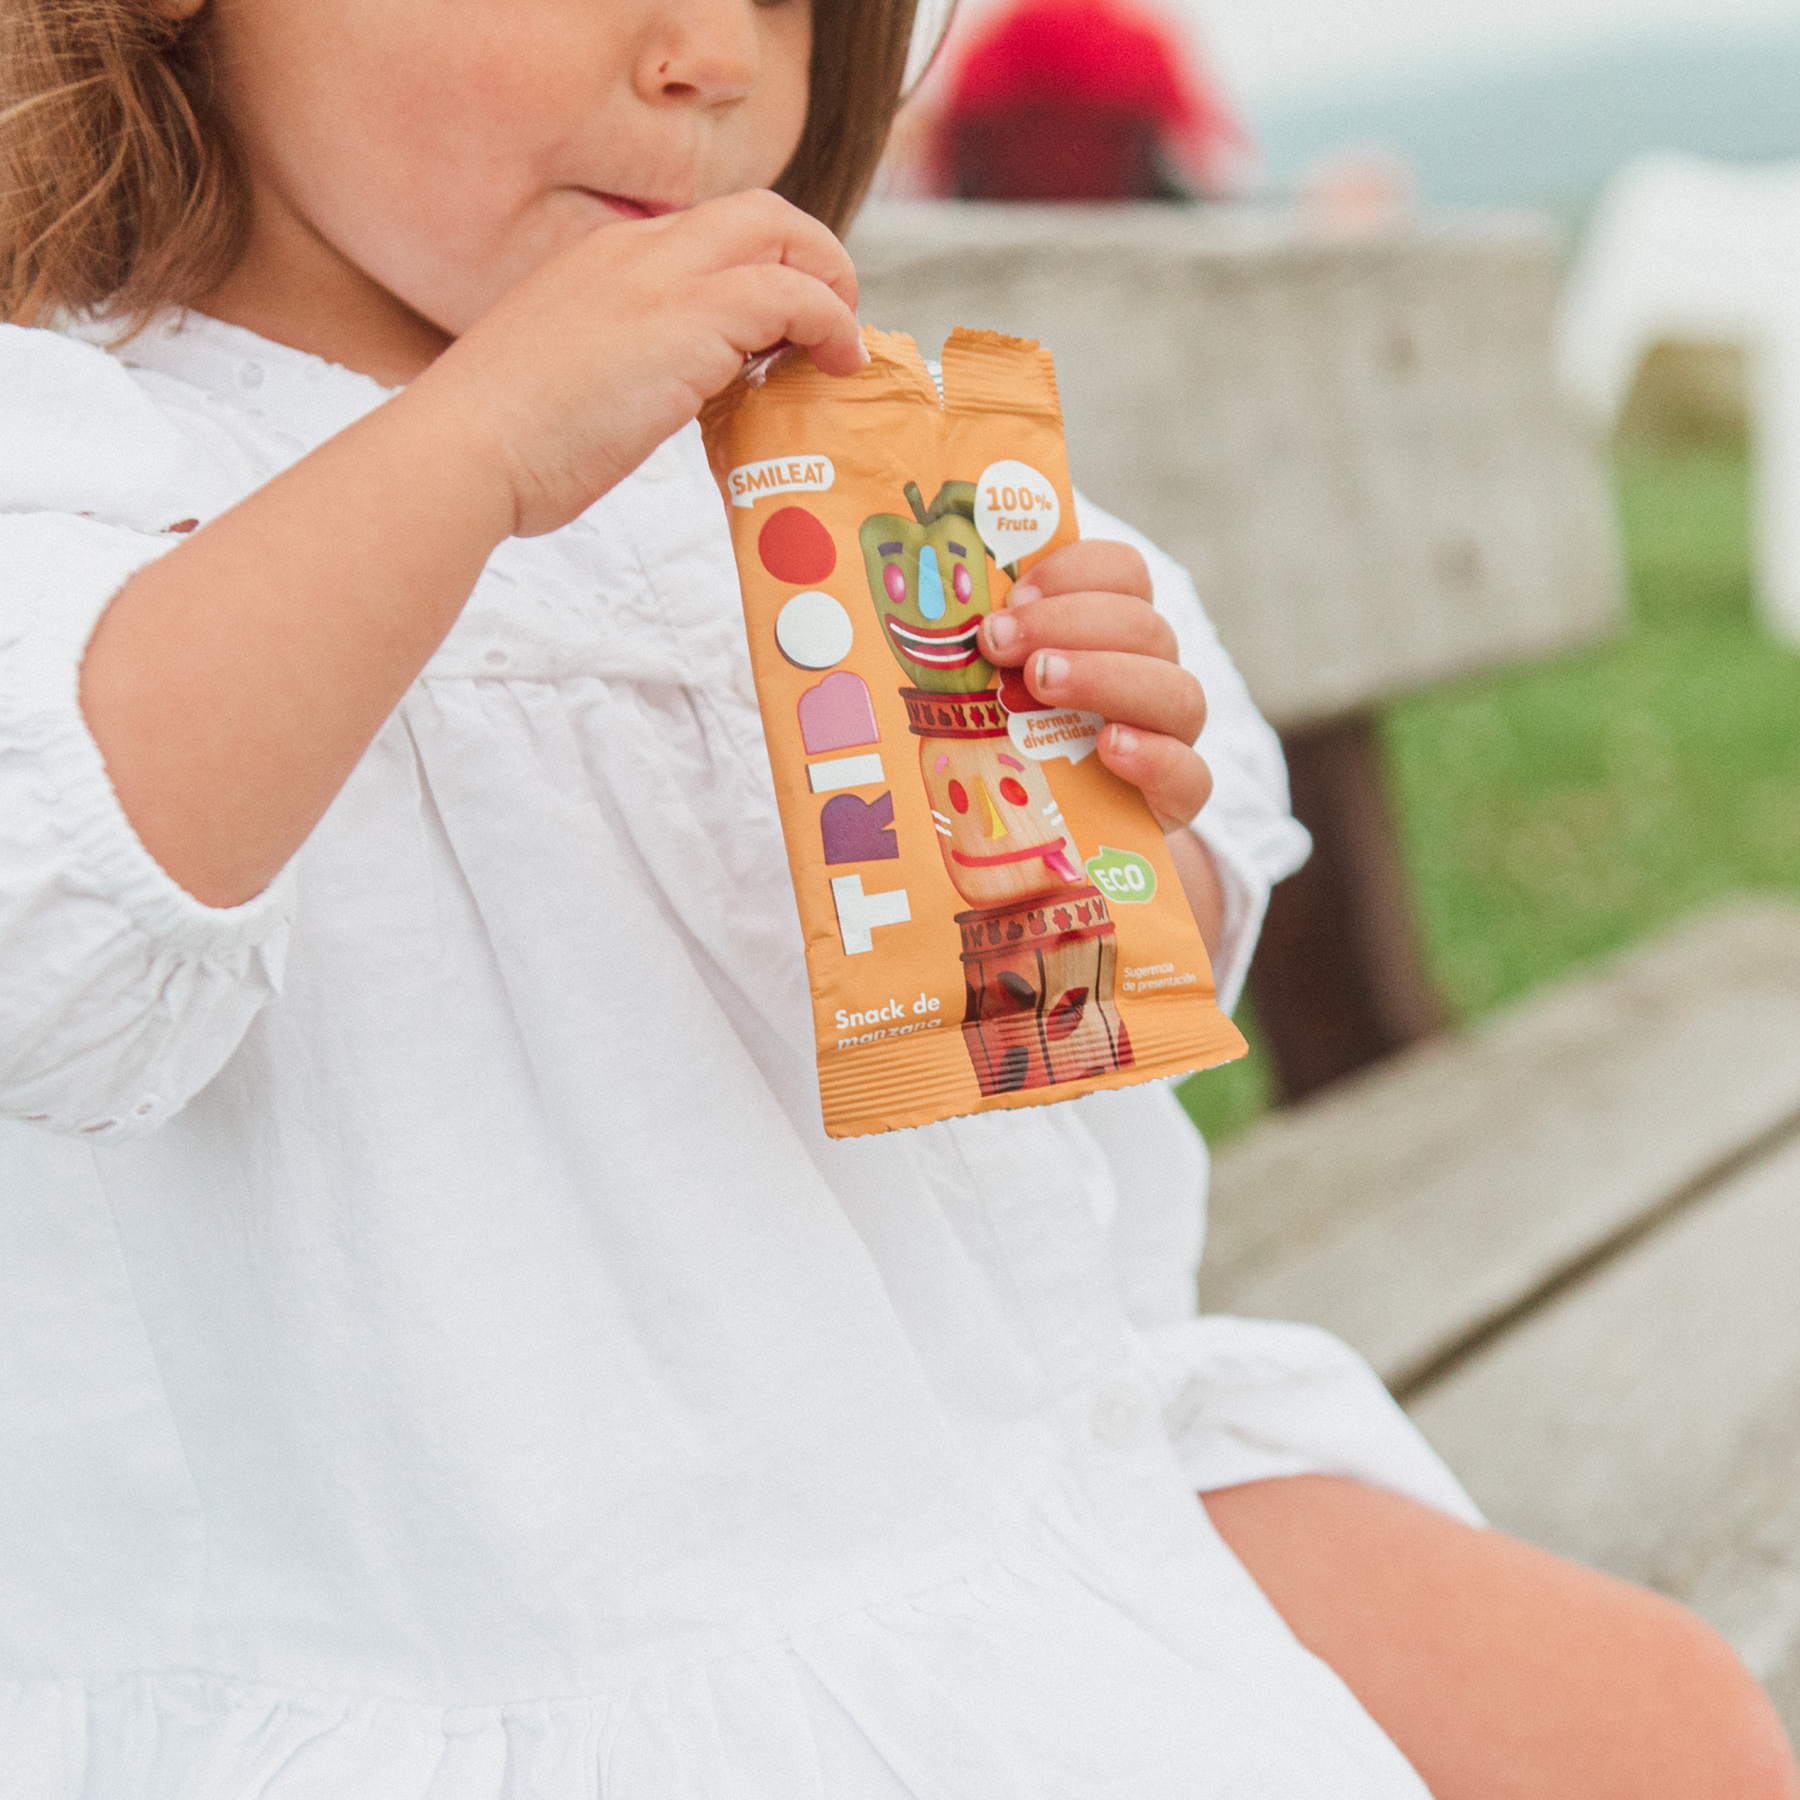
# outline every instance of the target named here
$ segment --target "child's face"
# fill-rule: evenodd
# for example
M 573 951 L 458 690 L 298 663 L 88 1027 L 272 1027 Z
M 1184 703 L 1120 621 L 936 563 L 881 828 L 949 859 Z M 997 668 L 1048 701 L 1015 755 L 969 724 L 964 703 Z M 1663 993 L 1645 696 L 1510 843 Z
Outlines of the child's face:
M 212 24 L 226 106 L 256 197 L 251 256 L 261 285 L 296 283 L 317 292 L 357 272 L 445 333 L 459 335 L 522 278 L 597 226 L 773 183 L 797 146 L 805 120 L 811 31 L 809 0 L 276 0 L 214 0 Z

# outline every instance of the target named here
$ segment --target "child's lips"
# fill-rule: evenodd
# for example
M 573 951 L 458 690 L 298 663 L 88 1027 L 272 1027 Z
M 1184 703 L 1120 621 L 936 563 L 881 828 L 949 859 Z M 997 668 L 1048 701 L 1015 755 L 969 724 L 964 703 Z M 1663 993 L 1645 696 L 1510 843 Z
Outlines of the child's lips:
M 591 189 L 582 189 L 586 193 L 620 217 L 633 220 L 657 218 L 683 209 L 678 203 L 622 195 Z

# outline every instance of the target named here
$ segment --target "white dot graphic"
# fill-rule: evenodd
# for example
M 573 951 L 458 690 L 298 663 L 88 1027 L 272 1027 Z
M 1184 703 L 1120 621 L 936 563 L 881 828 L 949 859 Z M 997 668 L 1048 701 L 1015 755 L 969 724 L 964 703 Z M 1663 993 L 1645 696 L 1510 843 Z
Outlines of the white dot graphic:
M 787 661 L 805 670 L 822 670 L 834 667 L 850 653 L 854 636 L 852 621 L 841 603 L 821 591 L 806 591 L 795 596 L 784 605 L 777 618 L 775 633 L 778 647 Z

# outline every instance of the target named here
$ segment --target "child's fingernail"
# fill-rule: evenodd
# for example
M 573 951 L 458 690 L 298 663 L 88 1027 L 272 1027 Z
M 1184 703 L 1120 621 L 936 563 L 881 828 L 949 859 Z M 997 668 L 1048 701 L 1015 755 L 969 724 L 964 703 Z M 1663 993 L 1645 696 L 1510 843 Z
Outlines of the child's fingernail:
M 871 353 L 866 343 L 859 337 L 857 341 L 857 346 L 859 353 L 859 361 L 861 366 L 867 366 L 872 360 Z
M 1036 684 L 1040 691 L 1060 687 L 1067 679 L 1070 665 L 1065 657 L 1045 651 L 1038 659 Z
M 1013 586 L 1007 597 L 1007 604 L 1013 606 L 1027 604 L 1042 597 L 1040 590 L 1027 582 Z
M 1005 653 L 1015 645 L 1020 635 L 1020 628 L 1017 622 L 1003 612 L 990 615 L 987 621 L 987 632 L 990 648 L 998 653 Z
M 1115 754 L 1130 755 L 1138 748 L 1138 736 L 1136 732 L 1117 724 L 1111 727 L 1111 748 Z

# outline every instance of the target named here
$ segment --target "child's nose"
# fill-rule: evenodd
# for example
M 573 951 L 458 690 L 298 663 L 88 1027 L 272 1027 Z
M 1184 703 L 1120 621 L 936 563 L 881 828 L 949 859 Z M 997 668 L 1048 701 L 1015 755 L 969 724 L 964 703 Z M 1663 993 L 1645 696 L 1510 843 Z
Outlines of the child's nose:
M 639 85 L 646 98 L 688 100 L 714 106 L 746 98 L 755 86 L 760 70 L 760 53 L 753 0 L 690 0 L 664 17 L 668 28 L 655 34 L 640 63 Z

